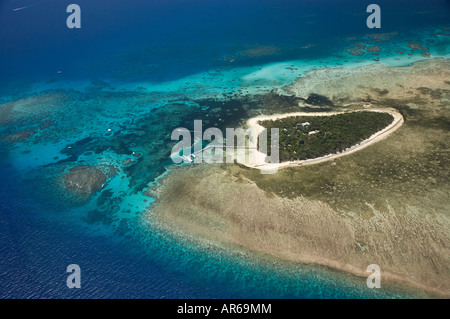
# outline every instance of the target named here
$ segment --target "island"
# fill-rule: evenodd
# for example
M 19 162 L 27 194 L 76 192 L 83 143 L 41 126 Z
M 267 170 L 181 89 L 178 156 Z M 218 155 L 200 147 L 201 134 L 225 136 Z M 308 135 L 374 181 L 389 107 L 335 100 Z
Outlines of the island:
M 261 116 L 249 119 L 247 123 L 248 127 L 254 129 L 259 136 L 267 128 L 268 146 L 271 142 L 271 128 L 279 128 L 279 155 L 280 163 L 269 163 L 267 159 L 270 155 L 270 151 L 266 154 L 258 151 L 257 162 L 246 162 L 244 165 L 262 170 L 267 172 L 291 166 L 308 165 L 334 159 L 354 152 L 383 139 L 401 126 L 405 120 L 398 110 L 391 108 L 369 108 L 350 111 L 334 112 L 316 112 L 312 113 L 302 112 L 268 116 Z M 251 148 L 257 147 L 258 140 L 249 143 Z

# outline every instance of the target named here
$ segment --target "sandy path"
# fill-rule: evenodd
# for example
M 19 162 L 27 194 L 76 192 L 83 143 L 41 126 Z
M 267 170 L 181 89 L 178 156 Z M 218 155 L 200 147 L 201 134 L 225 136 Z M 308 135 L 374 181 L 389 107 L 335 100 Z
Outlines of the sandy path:
M 256 163 L 247 162 L 242 164 L 248 167 L 259 169 L 265 173 L 274 173 L 279 169 L 289 167 L 311 165 L 333 160 L 340 157 L 351 154 L 375 143 L 385 138 L 399 128 L 404 122 L 403 116 L 395 109 L 391 108 L 373 108 L 371 109 L 361 109 L 350 112 L 360 111 L 383 112 L 391 114 L 394 118 L 394 121 L 388 126 L 360 143 L 353 146 L 340 153 L 330 154 L 322 157 L 300 161 L 275 163 L 265 163 L 265 159 L 266 155 L 258 151 L 257 150 Z M 298 112 L 294 113 L 290 113 L 267 116 L 260 116 L 249 119 L 247 122 L 248 127 L 255 130 L 258 135 L 266 128 L 258 124 L 258 121 L 267 120 L 274 120 L 294 116 L 326 116 L 347 113 L 347 112 L 322 112 L 318 113 L 302 112 Z M 257 141 L 251 141 L 249 147 L 257 147 Z

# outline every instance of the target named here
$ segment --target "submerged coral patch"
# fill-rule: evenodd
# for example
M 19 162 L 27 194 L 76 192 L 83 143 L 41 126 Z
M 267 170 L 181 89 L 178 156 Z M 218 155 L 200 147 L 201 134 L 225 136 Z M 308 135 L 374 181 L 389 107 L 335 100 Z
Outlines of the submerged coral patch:
M 84 166 L 78 166 L 74 167 L 67 172 L 63 177 L 65 186 L 70 190 L 80 194 L 84 196 L 90 196 L 98 191 L 103 187 L 105 182 L 107 178 L 103 171 L 97 168 L 90 166 L 86 165 Z

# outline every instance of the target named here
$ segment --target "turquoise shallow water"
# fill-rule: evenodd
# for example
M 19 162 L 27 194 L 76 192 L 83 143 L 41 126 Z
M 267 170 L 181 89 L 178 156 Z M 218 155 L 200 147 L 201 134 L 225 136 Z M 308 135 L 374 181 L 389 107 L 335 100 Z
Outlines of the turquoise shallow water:
M 17 32 L 1 33 L 2 50 L 0 99 L 1 201 L 0 296 L 4 298 L 19 297 L 105 298 L 109 297 L 190 298 L 204 297 L 215 298 L 391 298 L 416 296 L 398 288 L 372 290 L 366 289 L 365 280 L 324 268 L 276 261 L 264 257 L 195 246 L 161 234 L 143 215 L 154 200 L 145 192 L 170 170 L 171 131 L 178 127 L 192 128 L 194 119 L 202 119 L 205 125 L 222 128 L 235 126 L 259 109 L 256 97 L 290 84 L 306 72 L 316 67 L 349 68 L 380 62 L 395 66 L 404 66 L 424 58 L 423 50 L 406 47 L 411 42 L 423 43 L 432 58 L 448 57 L 450 50 L 450 32 L 441 17 L 444 5 L 436 3 L 433 11 L 438 13 L 434 22 L 420 6 L 402 15 L 415 14 L 419 17 L 414 27 L 402 25 L 406 18 L 400 16 L 398 25 L 390 23 L 381 42 L 366 36 L 367 30 L 354 29 L 352 22 L 332 32 L 319 22 L 331 19 L 341 20 L 320 7 L 285 4 L 290 10 L 297 9 L 303 11 L 302 27 L 297 29 L 280 22 L 296 17 L 282 6 L 269 3 L 262 6 L 229 4 L 222 17 L 233 16 L 233 24 L 228 28 L 203 16 L 224 8 L 194 4 L 189 20 L 183 10 L 174 7 L 143 5 L 142 12 L 159 13 L 158 18 L 148 20 L 138 14 L 135 24 L 122 22 L 123 29 L 103 30 L 97 20 L 91 6 L 81 2 L 87 13 L 85 28 L 90 31 L 76 35 L 73 45 L 82 44 L 82 48 L 75 49 L 83 58 L 72 55 L 69 43 L 59 42 L 68 30 L 56 31 L 40 41 L 22 25 L 23 38 L 14 42 Z M 99 167 L 109 173 L 101 191 L 88 199 L 72 196 L 62 186 L 61 178 L 71 167 L 84 165 Z M 65 286 L 65 266 L 78 263 L 83 271 L 83 288 L 78 291 L 70 290 Z M 12 1 L 1 5 L 1 17 L 12 24 L 32 13 L 24 10 L 22 17 L 12 16 Z M 380 52 L 351 55 L 348 51 L 357 43 L 380 46 Z M 43 4 L 32 14 L 56 14 L 58 6 Z M 128 7 L 120 0 L 115 10 L 128 10 L 124 15 L 134 16 L 137 9 Z M 115 40 L 96 43 L 99 35 L 111 36 L 115 32 Z M 279 28 L 257 28 L 265 19 Z M 103 21 L 113 21 L 115 16 L 112 8 Z M 359 7 L 349 6 L 345 12 L 361 12 Z M 52 28 L 51 20 L 38 28 Z M 159 33 L 150 32 L 151 27 L 163 30 Z M 221 40 L 212 41 L 214 35 Z

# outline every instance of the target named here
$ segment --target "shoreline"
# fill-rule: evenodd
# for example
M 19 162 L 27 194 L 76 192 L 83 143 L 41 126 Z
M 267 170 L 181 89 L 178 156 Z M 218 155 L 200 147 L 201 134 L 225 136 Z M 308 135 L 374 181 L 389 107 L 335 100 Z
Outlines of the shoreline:
M 395 117 L 391 124 L 347 151 L 298 163 L 277 163 L 275 169 L 311 165 L 343 157 L 331 165 L 320 165 L 268 175 L 236 165 L 220 166 L 206 165 L 185 167 L 165 178 L 151 208 L 151 219 L 182 240 L 191 239 L 200 244 L 212 244 L 230 251 L 241 251 L 250 256 L 255 255 L 302 264 L 323 266 L 362 279 L 367 278 L 366 267 L 371 264 L 381 265 L 382 283 L 397 285 L 405 291 L 442 298 L 449 298 L 448 247 L 450 221 L 448 213 L 448 162 L 445 151 L 448 147 L 446 120 L 449 116 L 447 105 L 450 98 L 448 87 L 448 60 L 432 60 L 404 68 L 366 67 L 351 71 L 341 70 L 314 71 L 291 88 L 294 95 L 304 97 L 312 92 L 345 99 L 364 111 L 388 112 Z M 279 108 L 278 114 L 267 116 L 261 115 L 247 120 L 247 125 L 263 129 L 257 122 L 263 119 L 272 119 L 298 115 L 309 116 L 329 115 L 330 113 L 303 112 L 285 113 Z M 405 126 L 403 116 L 395 109 L 396 105 L 408 105 L 404 110 L 408 120 Z M 374 104 L 364 103 L 367 93 L 371 93 Z M 359 87 L 357 83 L 370 83 L 370 87 Z M 387 94 L 377 94 L 382 89 L 388 90 Z M 386 139 L 394 131 L 395 138 Z M 244 165 L 253 168 L 262 168 L 254 165 Z M 359 150 L 354 156 L 344 157 Z M 348 104 L 347 112 L 353 111 Z
M 173 184 L 179 184 L 179 176 L 175 174 L 166 179 L 160 188 L 156 197 L 155 206 L 151 209 L 152 213 L 151 222 L 156 228 L 177 240 L 184 241 L 201 249 L 206 249 L 205 253 L 214 246 L 232 255 L 236 254 L 268 262 L 273 260 L 290 263 L 295 267 L 309 266 L 313 267 L 317 266 L 327 268 L 331 271 L 336 271 L 345 275 L 355 276 L 349 280 L 366 280 L 370 273 L 366 272 L 367 264 L 353 260 L 339 260 L 309 251 L 303 251 L 299 254 L 286 247 L 275 244 L 268 247 L 257 244 L 237 236 L 231 225 L 227 226 L 228 231 L 224 233 L 220 232 L 221 226 L 213 232 L 204 223 L 210 224 L 213 220 L 215 225 L 229 222 L 215 216 L 210 219 L 200 213 L 197 217 L 174 214 L 158 206 L 166 206 L 161 201 L 160 196 L 165 193 L 166 188 L 172 189 Z M 381 267 L 382 287 L 395 292 L 403 291 L 415 298 L 446 298 L 450 296 L 449 292 L 408 277 Z M 213 170 L 205 176 L 215 176 L 220 183 L 229 183 L 228 179 L 220 180 L 226 175 Z M 198 170 L 203 171 L 202 167 L 183 167 L 184 174 L 191 174 Z M 256 184 L 246 184 L 250 188 L 257 188 Z M 193 175 L 199 176 L 197 173 Z
M 223 242 L 219 244 L 206 238 L 200 239 L 189 234 L 176 232 L 159 222 L 156 227 L 179 240 L 188 240 L 190 244 L 203 250 L 207 253 L 211 248 L 211 246 L 215 246 L 220 250 L 224 251 L 231 256 L 237 254 L 256 261 L 266 263 L 277 262 L 288 263 L 290 267 L 310 267 L 317 270 L 327 272 L 337 272 L 344 276 L 351 276 L 350 280 L 358 281 L 359 279 L 366 281 L 370 273 L 356 266 L 347 263 L 343 264 L 337 260 L 326 258 L 313 258 L 301 260 L 294 258 L 290 258 L 282 254 L 273 253 L 273 254 L 262 251 L 254 251 L 244 246 L 237 244 Z M 448 292 L 427 286 L 416 281 L 403 277 L 399 276 L 388 271 L 380 270 L 382 281 L 381 289 L 386 288 L 395 292 L 405 292 L 414 298 L 423 299 L 432 298 L 445 299 L 450 297 Z
M 384 139 L 399 128 L 404 122 L 403 116 L 395 108 L 368 108 L 366 109 L 359 109 L 350 111 L 332 112 L 299 112 L 280 114 L 276 114 L 268 116 L 263 115 L 249 119 L 246 123 L 249 128 L 255 130 L 258 136 L 259 134 L 266 129 L 258 123 L 258 121 L 265 120 L 274 120 L 296 116 L 324 116 L 342 114 L 354 112 L 368 111 L 373 112 L 381 112 L 391 114 L 394 118 L 393 122 L 382 130 L 377 132 L 365 140 L 339 153 L 335 153 L 320 157 L 300 161 L 275 163 L 265 163 L 265 159 L 266 155 L 257 150 L 256 153 L 257 163 L 254 164 L 247 162 L 241 164 L 251 168 L 256 168 L 265 173 L 275 173 L 280 169 L 291 167 L 297 167 L 323 163 L 344 156 L 351 154 Z M 257 140 L 252 143 L 250 141 L 249 147 L 257 147 Z

